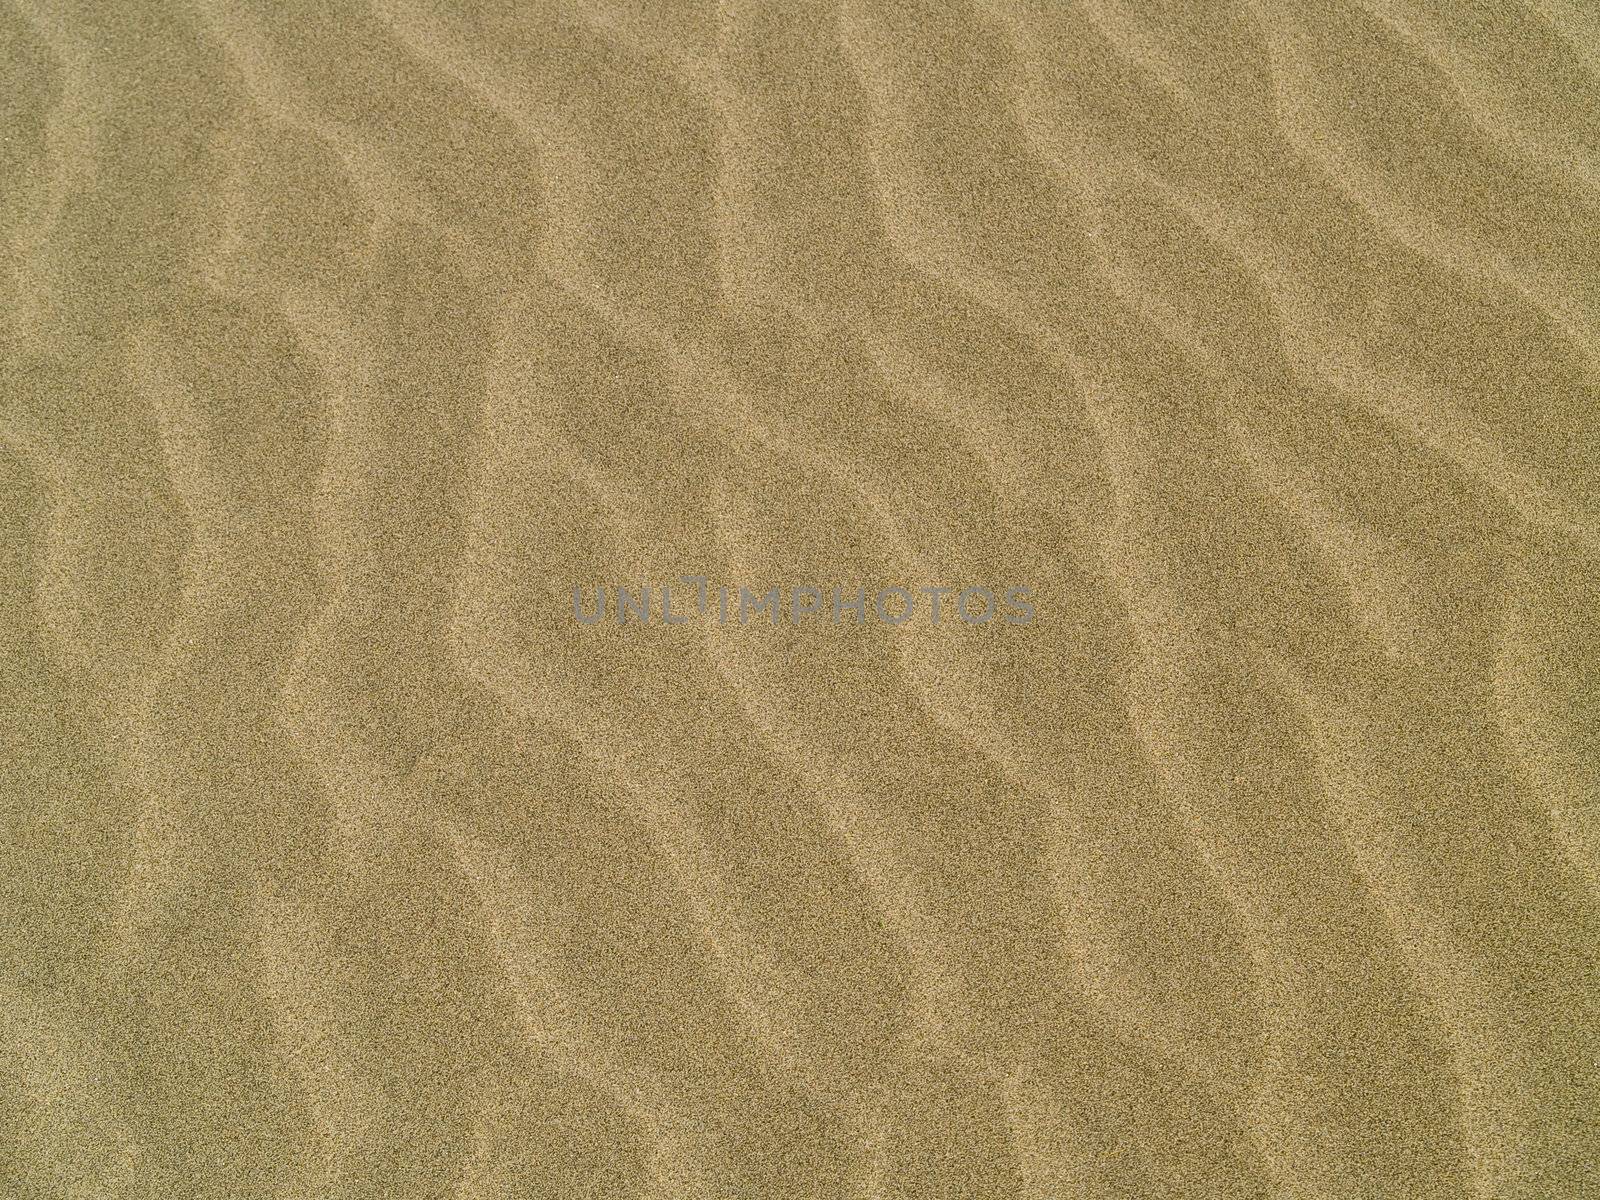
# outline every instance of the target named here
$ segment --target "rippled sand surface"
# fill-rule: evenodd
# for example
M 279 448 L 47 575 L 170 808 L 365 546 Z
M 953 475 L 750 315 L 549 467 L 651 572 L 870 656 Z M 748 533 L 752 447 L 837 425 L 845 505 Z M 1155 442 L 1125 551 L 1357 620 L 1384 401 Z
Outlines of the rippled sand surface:
M 817 1197 L 1576 1198 L 1600 1191 L 1600 729 L 1600 9 L 1579 0 L 633 0 L 173 0 L 7 0 L 0 8 L 3 565 L 0 1194 L 25 1198 Z M 692 573 L 726 584 L 1032 585 L 1033 624 L 578 625 L 571 587 L 659 584 Z

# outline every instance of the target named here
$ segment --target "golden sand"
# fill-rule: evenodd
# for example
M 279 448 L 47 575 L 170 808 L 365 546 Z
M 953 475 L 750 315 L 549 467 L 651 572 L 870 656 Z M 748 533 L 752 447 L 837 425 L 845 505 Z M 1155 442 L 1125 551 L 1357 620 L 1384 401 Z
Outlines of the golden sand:
M 26 1198 L 1224 1198 L 1557 1200 L 1600 1189 L 1600 547 L 1600 9 L 1581 0 L 467 0 L 11 0 L 0 6 L 4 601 L 0 1196 Z M 1034 621 L 575 622 L 571 589 L 669 584 L 688 574 L 726 585 L 1032 587 Z

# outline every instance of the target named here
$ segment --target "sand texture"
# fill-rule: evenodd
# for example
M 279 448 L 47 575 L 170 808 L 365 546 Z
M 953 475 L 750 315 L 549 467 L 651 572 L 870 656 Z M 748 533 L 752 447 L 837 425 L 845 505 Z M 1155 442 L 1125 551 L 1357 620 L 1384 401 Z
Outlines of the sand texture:
M 1576 1200 L 1600 1188 L 1600 557 L 1600 5 L 1567 0 L 0 0 L 0 559 L 0 1198 L 866 1200 Z M 688 575 L 722 586 L 1031 588 L 1035 620 L 720 620 L 697 609 L 681 624 L 575 620 L 572 589 L 659 587 Z

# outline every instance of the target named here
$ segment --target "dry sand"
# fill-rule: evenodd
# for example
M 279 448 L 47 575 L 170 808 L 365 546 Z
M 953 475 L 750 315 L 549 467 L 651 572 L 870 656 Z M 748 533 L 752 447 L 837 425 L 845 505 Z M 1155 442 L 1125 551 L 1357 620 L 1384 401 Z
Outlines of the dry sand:
M 11 0 L 0 6 L 4 583 L 1 1193 L 6 1197 L 505 1197 L 1570 1198 L 1599 1195 L 1600 921 L 1600 9 L 1579 0 L 780 0 L 425 3 L 421 0 Z M 691 573 L 729 584 L 1032 586 L 1034 623 L 577 625 L 572 586 L 661 584 Z

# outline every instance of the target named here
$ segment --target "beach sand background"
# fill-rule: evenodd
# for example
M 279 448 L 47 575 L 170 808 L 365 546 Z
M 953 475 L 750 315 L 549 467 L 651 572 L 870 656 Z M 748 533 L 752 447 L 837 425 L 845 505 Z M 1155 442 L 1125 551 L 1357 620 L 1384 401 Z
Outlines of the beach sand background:
M 427 4 L 419 0 L 9 0 L 0 9 L 3 583 L 0 1188 L 7 1197 L 1063 1197 L 1534 1198 L 1592 1197 L 1600 1144 L 1600 10 L 1576 0 L 764 0 Z M 578 626 L 570 588 L 668 583 L 687 573 L 729 584 L 1033 586 L 1033 624 Z

